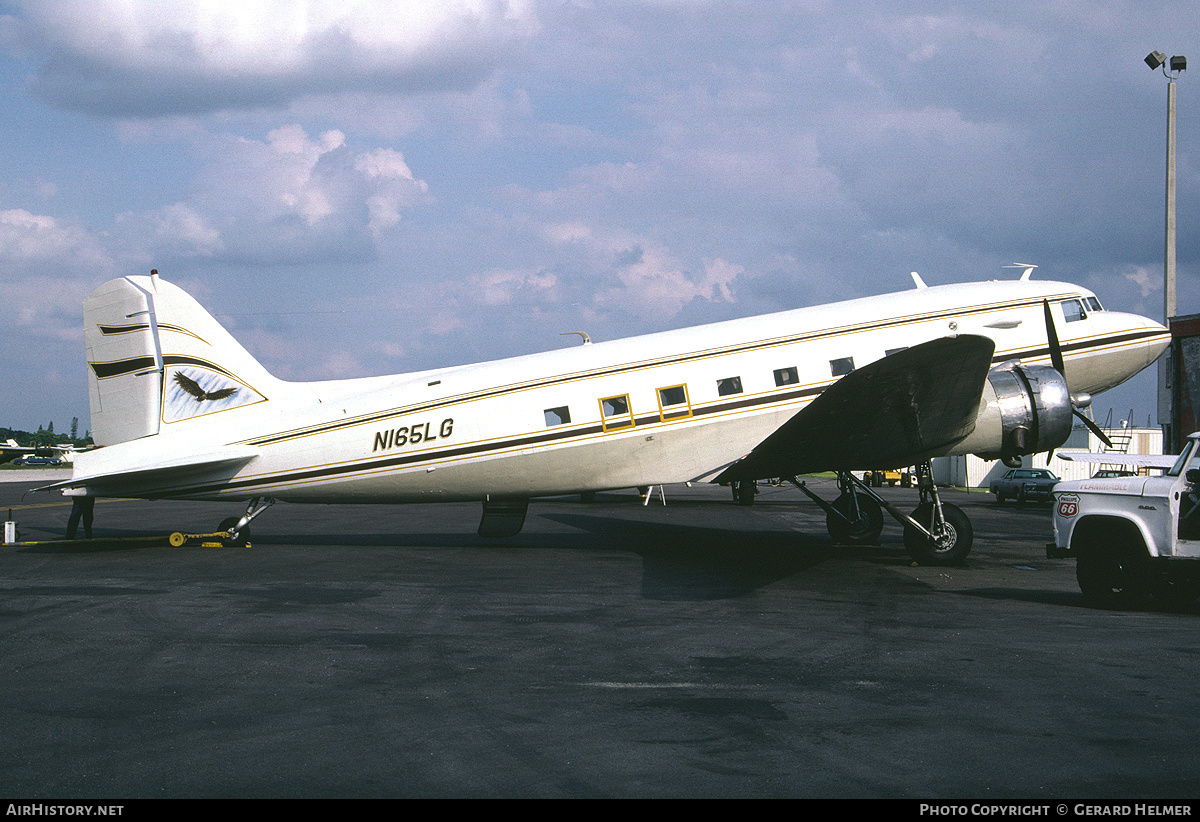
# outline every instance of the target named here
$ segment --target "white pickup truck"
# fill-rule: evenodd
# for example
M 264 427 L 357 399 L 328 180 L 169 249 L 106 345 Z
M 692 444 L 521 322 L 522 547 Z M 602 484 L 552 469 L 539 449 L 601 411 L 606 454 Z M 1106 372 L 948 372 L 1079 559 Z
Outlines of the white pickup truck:
M 1191 434 L 1181 454 L 1163 476 L 1131 476 L 1061 482 L 1054 488 L 1054 542 L 1047 546 L 1047 557 L 1076 557 L 1079 588 L 1090 603 L 1105 607 L 1130 607 L 1151 595 L 1173 606 L 1188 603 L 1200 596 L 1200 432 Z

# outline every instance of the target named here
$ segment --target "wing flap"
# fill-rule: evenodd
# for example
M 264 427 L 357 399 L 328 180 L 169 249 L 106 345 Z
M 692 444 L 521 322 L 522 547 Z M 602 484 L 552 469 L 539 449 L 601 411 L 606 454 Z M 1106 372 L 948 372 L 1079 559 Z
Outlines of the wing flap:
M 755 447 L 752 452 L 717 476 L 718 481 L 787 476 L 831 470 L 856 470 L 908 465 L 944 453 L 972 433 L 994 351 L 993 340 L 979 335 L 938 338 L 896 353 L 854 371 L 842 378 Z

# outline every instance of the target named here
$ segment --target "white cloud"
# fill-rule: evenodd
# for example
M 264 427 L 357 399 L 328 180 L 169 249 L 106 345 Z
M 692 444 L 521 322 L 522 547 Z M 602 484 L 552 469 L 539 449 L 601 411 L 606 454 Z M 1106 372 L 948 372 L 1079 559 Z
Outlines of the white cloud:
M 50 216 L 34 214 L 23 209 L 0 210 L 0 265 L 7 278 L 24 273 L 35 275 L 70 275 L 99 272 L 106 274 L 112 271 L 113 265 L 112 259 L 91 233 L 79 225 Z
M 525 0 L 412 0 L 400 4 L 375 0 L 195 0 L 128 0 L 119 6 L 82 0 L 57 0 L 53 4 L 25 0 L 21 5 L 26 38 L 41 42 L 49 55 L 35 87 L 61 104 L 100 113 L 152 115 L 281 104 L 304 95 L 406 86 L 413 90 L 472 86 L 485 76 L 498 51 L 538 30 L 532 3 Z
M 426 194 L 429 186 L 413 175 L 401 153 L 388 147 L 359 151 L 347 146 L 344 133 L 331 129 L 312 137 L 296 123 L 271 130 L 263 140 L 227 135 L 204 135 L 198 140 L 200 152 L 210 158 L 193 176 L 194 196 L 144 214 L 124 214 L 121 238 L 132 246 L 148 247 L 151 255 L 236 261 L 287 262 L 359 258 L 372 255 L 375 241 L 399 223 L 403 212 Z

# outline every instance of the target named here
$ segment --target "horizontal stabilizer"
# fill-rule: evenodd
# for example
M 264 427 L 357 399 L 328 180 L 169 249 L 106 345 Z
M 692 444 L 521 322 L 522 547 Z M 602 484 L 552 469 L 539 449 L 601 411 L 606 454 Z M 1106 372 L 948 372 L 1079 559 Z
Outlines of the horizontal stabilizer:
M 940 338 L 900 351 L 847 374 L 755 447 L 751 453 L 716 477 L 720 481 L 788 476 L 832 470 L 859 470 L 910 465 L 943 453 L 972 433 L 994 351 L 994 341 L 983 336 L 964 335 Z
M 195 454 L 148 464 L 144 461 L 122 466 L 119 460 L 105 459 L 105 472 L 88 474 L 85 466 L 77 465 L 75 477 L 36 489 L 43 490 L 78 488 L 104 496 L 119 496 L 124 492 L 132 492 L 150 485 L 161 488 L 169 485 L 175 477 L 181 482 L 194 480 L 198 474 L 207 474 L 224 469 L 230 476 L 258 456 L 258 449 L 247 446 L 231 446 L 215 451 Z

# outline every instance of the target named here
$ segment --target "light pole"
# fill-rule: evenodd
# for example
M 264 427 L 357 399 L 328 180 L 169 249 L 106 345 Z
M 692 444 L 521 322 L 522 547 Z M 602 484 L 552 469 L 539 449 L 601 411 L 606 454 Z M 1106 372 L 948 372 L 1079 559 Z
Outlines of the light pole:
M 1175 170 L 1176 165 L 1175 90 L 1175 81 L 1186 68 L 1186 56 L 1171 56 L 1169 63 L 1162 52 L 1155 51 L 1146 56 L 1145 62 L 1153 70 L 1161 68 L 1168 81 L 1168 109 L 1167 132 L 1165 243 L 1164 260 L 1164 324 L 1168 324 L 1176 309 L 1175 293 L 1176 289 L 1176 193 Z M 1164 432 L 1164 453 L 1171 453 L 1175 450 L 1171 394 L 1172 387 L 1171 372 L 1172 367 L 1170 348 L 1167 354 L 1159 360 L 1159 420 Z

